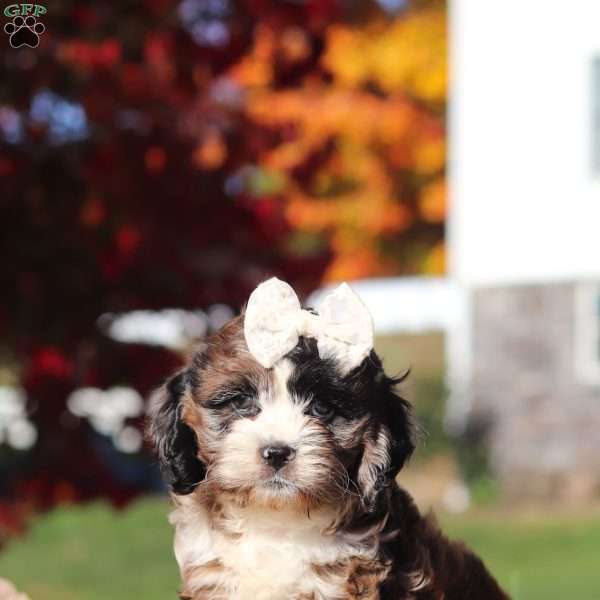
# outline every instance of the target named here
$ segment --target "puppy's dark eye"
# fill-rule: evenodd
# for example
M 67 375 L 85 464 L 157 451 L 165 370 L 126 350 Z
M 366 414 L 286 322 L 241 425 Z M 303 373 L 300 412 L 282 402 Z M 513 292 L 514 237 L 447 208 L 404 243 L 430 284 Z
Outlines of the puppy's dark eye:
M 316 400 L 310 407 L 310 411 L 314 416 L 324 420 L 330 419 L 333 415 L 335 411 L 333 407 L 329 404 L 320 400 Z
M 241 394 L 231 399 L 231 405 L 235 411 L 243 415 L 248 415 L 257 412 L 257 409 L 254 397 L 249 395 Z
M 245 392 L 233 393 L 230 392 L 216 398 L 209 402 L 208 406 L 219 411 L 226 410 L 230 410 L 242 416 L 250 416 L 259 412 L 259 409 L 256 403 L 256 398 L 254 394 Z

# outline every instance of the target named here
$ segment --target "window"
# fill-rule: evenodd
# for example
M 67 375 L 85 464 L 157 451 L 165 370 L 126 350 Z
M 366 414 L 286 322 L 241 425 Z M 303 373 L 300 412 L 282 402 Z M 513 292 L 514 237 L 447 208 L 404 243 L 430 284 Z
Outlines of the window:
M 577 286 L 575 294 L 575 373 L 582 382 L 590 384 L 600 384 L 600 283 L 587 283 Z
M 591 117 L 591 166 L 593 175 L 600 177 L 600 55 L 592 60 L 591 87 L 591 108 L 592 112 Z

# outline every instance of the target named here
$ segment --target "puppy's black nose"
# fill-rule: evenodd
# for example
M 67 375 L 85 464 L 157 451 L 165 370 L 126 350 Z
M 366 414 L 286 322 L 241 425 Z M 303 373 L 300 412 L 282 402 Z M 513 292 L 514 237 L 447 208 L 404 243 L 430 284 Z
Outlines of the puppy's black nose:
M 261 456 L 266 463 L 277 470 L 283 467 L 285 464 L 293 459 L 295 455 L 295 450 L 287 445 L 279 444 L 266 446 L 261 449 Z

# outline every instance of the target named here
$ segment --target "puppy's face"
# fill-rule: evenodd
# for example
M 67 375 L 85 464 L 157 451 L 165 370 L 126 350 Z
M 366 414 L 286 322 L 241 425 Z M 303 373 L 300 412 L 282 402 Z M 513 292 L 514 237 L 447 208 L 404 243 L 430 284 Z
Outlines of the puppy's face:
M 366 507 L 372 504 L 378 492 L 397 472 L 413 449 L 407 404 L 393 393 L 395 381 L 385 376 L 375 352 L 350 373 L 342 375 L 335 361 L 320 359 L 314 339 L 302 338 L 295 349 L 269 370 L 260 366 L 249 353 L 243 335 L 243 317 L 237 317 L 207 342 L 207 347 L 194 356 L 189 366 L 168 383 L 154 415 L 151 429 L 164 469 L 175 494 L 186 494 L 203 487 L 215 493 L 229 492 L 247 501 L 277 507 L 293 504 L 309 507 L 340 502 L 343 497 L 358 496 Z

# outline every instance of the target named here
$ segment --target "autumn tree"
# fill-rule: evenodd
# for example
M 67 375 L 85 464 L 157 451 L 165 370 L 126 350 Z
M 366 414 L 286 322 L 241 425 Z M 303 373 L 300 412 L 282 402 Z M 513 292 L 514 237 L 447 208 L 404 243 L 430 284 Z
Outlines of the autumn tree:
M 88 386 L 103 389 L 126 384 L 145 396 L 180 362 L 178 355 L 164 348 L 121 344 L 109 338 L 97 323 L 102 314 L 171 307 L 197 309 L 224 302 L 237 311 L 257 282 L 272 273 L 285 277 L 305 294 L 327 280 L 416 272 L 440 272 L 443 268 L 444 171 L 445 5 L 436 1 L 401 3 L 388 14 L 376 2 L 229 0 L 158 0 L 82 3 L 68 0 L 48 5 L 40 47 L 11 49 L 6 38 L 0 68 L 0 213 L 2 220 L 0 282 L 3 292 L 0 319 L 1 359 L 0 384 L 24 386 L 28 413 L 39 437 L 29 451 L 0 446 L 0 493 L 10 501 L 0 511 L 0 521 L 12 523 L 33 508 L 103 496 L 120 504 L 157 482 L 144 453 L 123 456 L 65 404 L 73 391 Z M 140 428 L 142 418 L 131 418 L 131 425 Z

